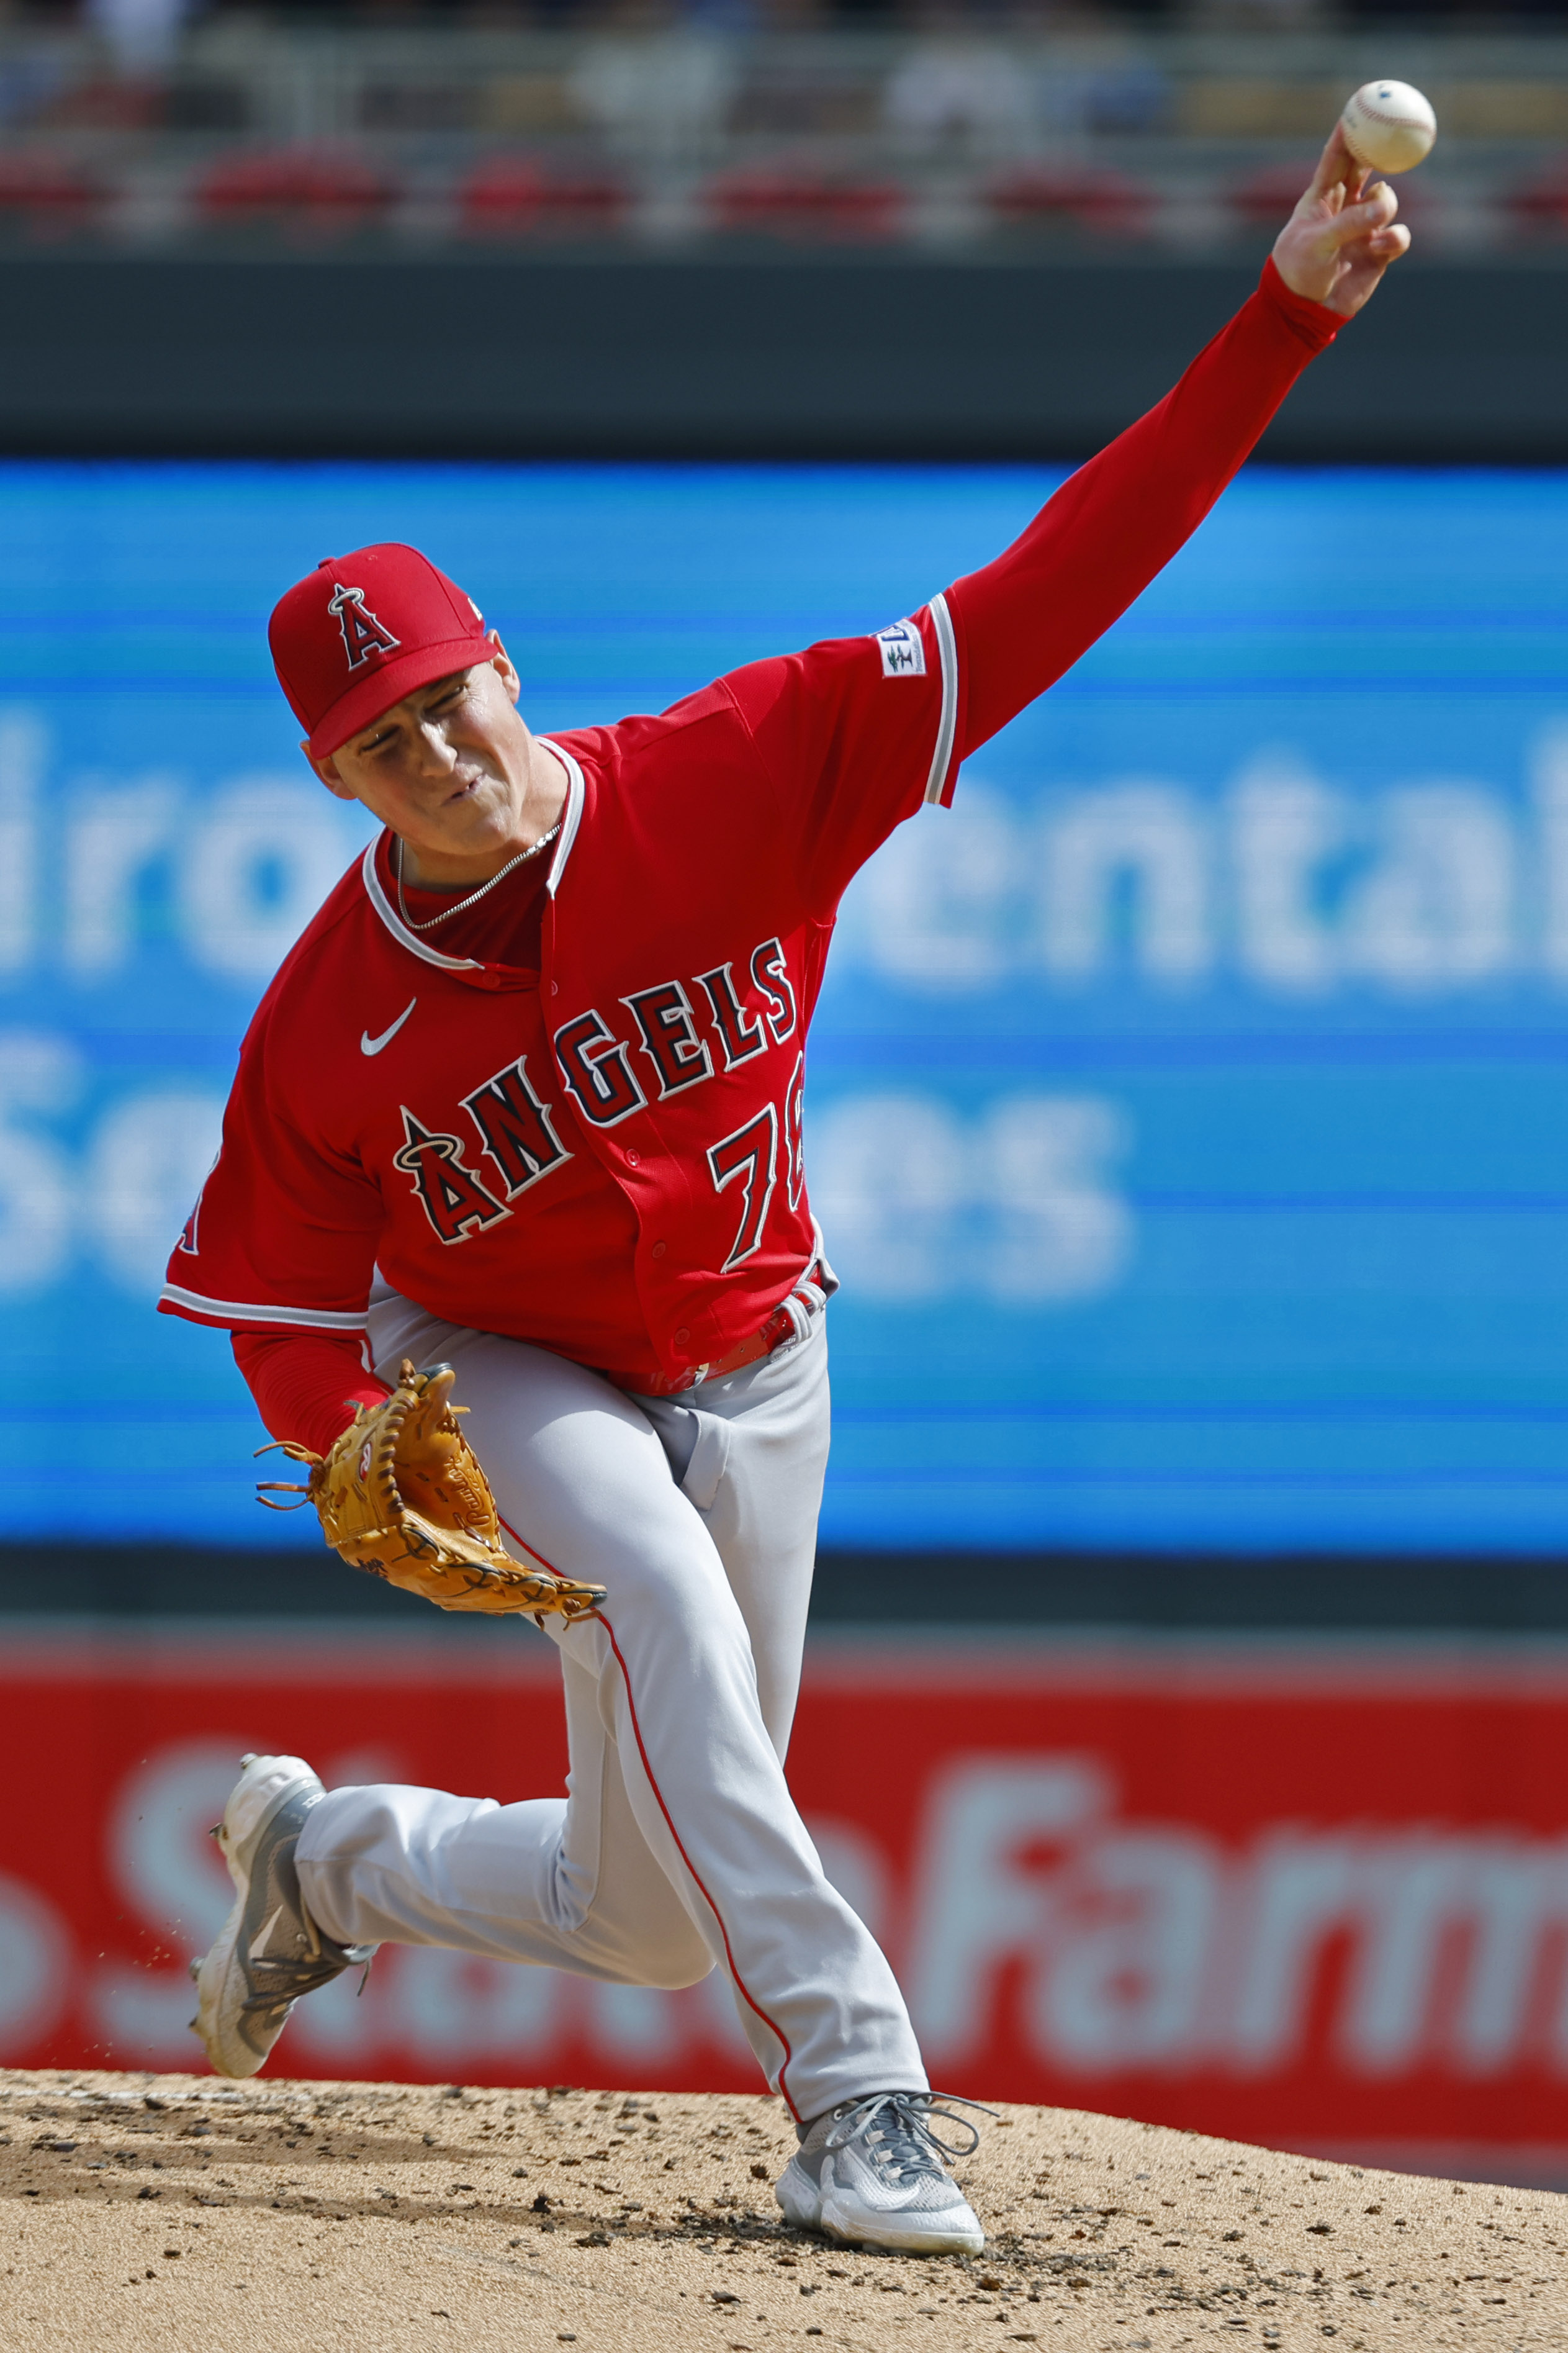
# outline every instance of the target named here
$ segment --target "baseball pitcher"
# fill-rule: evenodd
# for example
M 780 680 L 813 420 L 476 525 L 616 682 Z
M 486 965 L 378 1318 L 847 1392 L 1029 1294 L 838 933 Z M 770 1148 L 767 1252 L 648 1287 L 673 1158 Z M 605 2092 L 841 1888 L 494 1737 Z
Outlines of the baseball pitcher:
M 298 1757 L 247 1758 L 219 1829 L 237 1901 L 196 1976 L 199 2034 L 216 2069 L 246 2077 L 263 2065 L 296 2000 L 388 1942 L 436 1945 L 642 1987 L 683 1988 L 722 1968 L 758 2063 L 801 2136 L 776 2194 L 792 2221 L 886 2249 L 979 2250 L 983 2231 L 942 2160 L 963 2147 L 945 2136 L 897 1981 L 870 1934 L 825 1875 L 784 1779 L 828 1439 L 826 1305 L 837 1285 L 809 1205 L 800 1138 L 805 1040 L 843 890 L 898 822 L 951 801 L 960 763 L 1060 676 L 1135 598 L 1205 516 L 1305 366 L 1367 299 L 1408 236 L 1336 133 L 1250 299 L 1155 409 L 1069 480 L 1005 554 L 876 633 L 748 665 L 657 716 L 537 737 L 520 712 L 518 671 L 467 594 L 410 546 L 379 543 L 326 561 L 281 597 L 269 625 L 276 670 L 323 787 L 372 811 L 383 828 L 284 961 L 245 1039 L 217 1162 L 170 1261 L 163 1310 L 230 1331 L 240 1367 L 300 1485 L 344 1558 L 447 1607 L 531 1616 L 560 1651 L 571 1755 L 569 1793 L 510 1803 L 395 1785 L 331 1790 Z

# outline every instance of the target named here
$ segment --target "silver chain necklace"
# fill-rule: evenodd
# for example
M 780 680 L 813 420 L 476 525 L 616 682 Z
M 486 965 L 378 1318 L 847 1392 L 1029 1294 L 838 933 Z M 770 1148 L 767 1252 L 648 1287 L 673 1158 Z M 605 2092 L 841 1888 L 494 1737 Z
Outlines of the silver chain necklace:
M 516 856 L 492 877 L 468 895 L 428 919 L 415 921 L 408 913 L 404 893 L 404 841 L 398 838 L 395 872 L 399 915 L 405 927 L 416 933 L 424 933 L 474 905 L 521 865 L 535 857 L 555 839 L 561 829 L 559 821 L 537 842 Z

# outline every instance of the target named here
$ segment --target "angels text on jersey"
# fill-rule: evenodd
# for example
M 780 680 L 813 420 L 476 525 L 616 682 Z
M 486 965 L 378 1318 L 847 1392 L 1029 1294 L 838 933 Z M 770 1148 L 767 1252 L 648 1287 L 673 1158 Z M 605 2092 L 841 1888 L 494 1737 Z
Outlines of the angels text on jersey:
M 593 1126 L 608 1130 L 637 1112 L 787 1043 L 800 1027 L 798 1001 L 781 941 L 775 936 L 756 945 L 738 979 L 732 959 L 687 982 L 672 978 L 624 997 L 635 1034 L 628 1039 L 595 1007 L 574 1017 L 556 1030 L 552 1042 L 559 1072 L 578 1113 Z M 434 1231 L 444 1245 L 458 1244 L 510 1216 L 511 1203 L 571 1157 L 523 1055 L 484 1081 L 460 1100 L 468 1127 L 441 1124 L 400 1103 L 404 1137 L 392 1164 L 408 1178 Z M 781 1102 L 770 1103 L 706 1150 L 706 1162 L 716 1193 L 738 1192 L 737 1229 L 723 1271 L 738 1266 L 759 1247 L 775 1186 L 783 1175 L 791 1208 L 798 1206 L 803 1187 L 804 1054 L 799 1050 Z

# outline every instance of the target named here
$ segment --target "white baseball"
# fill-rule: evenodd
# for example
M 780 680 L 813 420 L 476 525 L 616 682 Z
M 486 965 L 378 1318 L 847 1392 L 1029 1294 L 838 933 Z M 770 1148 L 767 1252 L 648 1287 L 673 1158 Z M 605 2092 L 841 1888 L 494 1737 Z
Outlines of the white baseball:
M 1434 110 L 1424 95 L 1411 86 L 1392 79 L 1368 83 L 1355 92 L 1345 106 L 1342 120 L 1346 141 L 1358 163 L 1384 173 L 1400 173 L 1420 164 L 1431 151 L 1437 132 Z

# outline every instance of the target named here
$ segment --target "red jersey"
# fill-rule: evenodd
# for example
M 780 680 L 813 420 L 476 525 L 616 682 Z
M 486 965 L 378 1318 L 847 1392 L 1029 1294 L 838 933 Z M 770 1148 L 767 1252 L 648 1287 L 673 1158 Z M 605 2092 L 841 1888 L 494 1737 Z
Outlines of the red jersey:
M 934 751 L 953 675 L 929 616 L 924 624 L 754 667 L 653 718 L 544 742 L 563 766 L 568 797 L 551 866 L 538 972 L 449 954 L 403 924 L 391 894 L 384 839 L 339 885 L 282 966 L 245 1039 L 218 1161 L 171 1266 L 167 1304 L 216 1323 L 353 1331 L 362 1325 L 374 1271 L 439 1318 L 535 1341 L 624 1377 L 679 1375 L 725 1356 L 759 1326 L 816 1255 L 798 1145 L 805 1042 L 836 902 L 855 868 L 933 779 Z
M 170 1264 L 163 1309 L 241 1332 L 360 1335 L 374 1271 L 437 1318 L 528 1340 L 647 1388 L 720 1361 L 756 1331 L 816 1254 L 800 1144 L 805 1041 L 839 897 L 859 865 L 921 803 L 950 801 L 957 762 L 1058 677 L 1131 602 L 1207 512 L 1305 364 L 1343 322 L 1288 291 L 1268 264 L 1261 288 L 1159 406 L 1069 480 L 1010 550 L 905 621 L 733 672 L 664 713 L 543 740 L 566 779 L 566 806 L 550 864 L 536 968 L 442 949 L 400 920 L 384 837 L 341 882 L 282 965 L 245 1039 L 218 1160 Z

